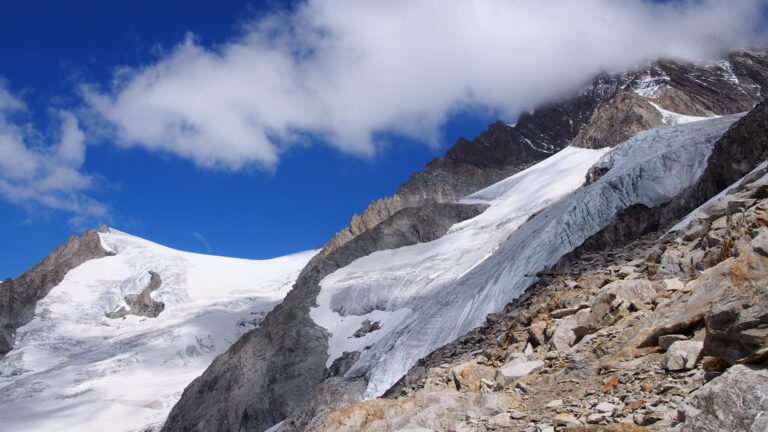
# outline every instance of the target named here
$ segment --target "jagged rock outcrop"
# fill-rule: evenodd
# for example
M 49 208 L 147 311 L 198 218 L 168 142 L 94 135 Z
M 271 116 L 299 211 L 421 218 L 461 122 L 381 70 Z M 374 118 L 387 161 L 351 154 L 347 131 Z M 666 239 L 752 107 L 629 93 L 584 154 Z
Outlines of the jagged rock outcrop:
M 124 299 L 129 308 L 122 307 L 106 316 L 113 319 L 122 318 L 128 315 L 133 315 L 154 318 L 158 316 L 165 308 L 165 304 L 151 298 L 151 293 L 159 289 L 162 283 L 162 279 L 160 275 L 152 270 L 149 273 L 151 277 L 147 286 L 139 294 L 129 294 Z
M 79 236 L 74 235 L 69 238 L 67 242 L 53 251 L 49 256 L 19 277 L 12 279 L 6 279 L 0 286 L 0 357 L 4 356 L 13 347 L 16 329 L 26 324 L 33 318 L 36 304 L 49 293 L 52 288 L 59 284 L 70 270 L 89 260 L 103 257 L 111 254 L 102 247 L 97 230 L 90 230 Z
M 292 290 L 281 304 L 271 311 L 258 328 L 246 334 L 226 352 L 215 359 L 205 373 L 186 388 L 182 397 L 169 416 L 163 431 L 201 431 L 217 430 L 262 431 L 300 409 L 326 375 L 326 364 L 328 345 L 326 332 L 309 317 L 309 309 L 314 306 L 320 288 L 319 283 L 325 276 L 358 258 L 381 249 L 390 249 L 435 239 L 445 234 L 452 225 L 477 215 L 486 208 L 482 205 L 431 204 L 426 206 L 403 209 L 370 230 L 324 255 L 317 255 L 302 272 Z M 315 400 L 324 400 L 323 392 L 319 392 Z M 324 398 L 339 403 L 344 398 Z M 299 424 L 304 417 L 300 416 L 293 422 Z M 306 416 L 308 422 L 314 416 Z
M 576 137 L 573 141 L 573 145 L 577 147 L 596 149 L 606 147 L 612 147 L 627 140 L 641 131 L 665 126 L 661 112 L 652 105 L 643 97 L 633 92 L 620 91 L 606 103 L 595 111 L 590 122 Z

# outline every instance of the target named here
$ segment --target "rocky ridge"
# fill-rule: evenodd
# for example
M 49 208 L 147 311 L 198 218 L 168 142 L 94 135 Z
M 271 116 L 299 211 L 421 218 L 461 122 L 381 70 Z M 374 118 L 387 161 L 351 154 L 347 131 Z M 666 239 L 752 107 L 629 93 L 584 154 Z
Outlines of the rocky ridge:
M 508 431 L 764 430 L 767 425 L 768 339 L 764 324 L 768 321 L 768 178 L 764 163 L 737 185 L 699 210 L 690 223 L 661 238 L 665 230 L 656 230 L 629 244 L 578 258 L 566 257 L 560 271 L 542 272 L 540 281 L 500 313 L 490 315 L 485 325 L 424 359 L 383 399 L 352 403 L 332 412 L 318 431 Z
M 362 214 L 353 216 L 351 223 L 325 245 L 322 254 L 337 247 L 384 220 L 402 208 L 416 206 L 429 202 L 453 202 L 535 164 L 572 143 L 576 146 L 594 148 L 613 146 L 622 142 L 640 131 L 670 124 L 656 107 L 686 116 L 708 117 L 750 111 L 762 98 L 762 89 L 768 85 L 768 53 L 761 51 L 741 51 L 727 55 L 722 61 L 699 65 L 673 61 L 659 61 L 631 72 L 599 75 L 583 90 L 573 97 L 537 108 L 531 113 L 523 113 L 514 126 L 498 121 L 472 141 L 461 138 L 444 155 L 428 163 L 424 170 L 413 174 L 392 196 L 372 202 Z
M 79 236 L 73 234 L 66 243 L 56 249 L 45 259 L 23 274 L 16 278 L 3 281 L 0 287 L 0 358 L 10 351 L 14 343 L 16 329 L 28 323 L 33 317 L 36 303 L 46 296 L 52 288 L 59 284 L 70 270 L 89 260 L 106 256 L 112 254 L 103 248 L 96 230 L 90 230 Z

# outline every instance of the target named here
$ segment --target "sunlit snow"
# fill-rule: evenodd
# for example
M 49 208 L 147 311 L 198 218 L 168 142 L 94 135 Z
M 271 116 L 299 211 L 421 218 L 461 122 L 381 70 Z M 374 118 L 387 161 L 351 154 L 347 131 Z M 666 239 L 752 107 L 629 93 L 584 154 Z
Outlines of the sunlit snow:
M 316 250 L 270 260 L 256 261 L 202 255 L 177 251 L 112 229 L 108 234 L 100 234 L 103 246 L 117 255 L 89 261 L 76 268 L 37 305 L 33 321 L 18 330 L 16 346 L 0 363 L 0 429 L 7 431 L 134 431 L 161 424 L 187 384 L 202 373 L 215 356 L 227 349 L 244 332 L 253 328 L 287 293 L 301 270 Z M 124 305 L 124 295 L 141 292 L 149 281 L 149 271 L 157 272 L 162 278 L 162 286 L 152 294 L 152 299 L 165 302 L 165 309 L 156 319 L 129 315 L 123 319 L 109 319 L 105 315 Z

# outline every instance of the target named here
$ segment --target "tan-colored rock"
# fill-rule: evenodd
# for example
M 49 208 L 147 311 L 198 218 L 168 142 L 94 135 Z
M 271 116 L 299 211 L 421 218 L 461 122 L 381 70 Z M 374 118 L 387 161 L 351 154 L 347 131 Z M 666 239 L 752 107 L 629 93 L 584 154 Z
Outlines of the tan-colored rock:
M 476 392 L 480 391 L 482 379 L 493 380 L 495 372 L 494 368 L 479 364 L 474 360 L 470 360 L 452 368 L 450 372 L 457 390 L 465 392 Z
M 621 381 L 619 375 L 614 375 L 603 379 L 602 384 L 602 389 L 603 393 L 609 393 L 619 385 Z
M 546 343 L 546 339 L 545 332 L 549 324 L 545 321 L 534 321 L 528 328 L 528 342 L 532 344 L 535 347 L 543 345 Z
M 583 423 L 571 414 L 567 413 L 559 413 L 554 416 L 552 420 L 556 425 L 567 426 L 577 426 Z

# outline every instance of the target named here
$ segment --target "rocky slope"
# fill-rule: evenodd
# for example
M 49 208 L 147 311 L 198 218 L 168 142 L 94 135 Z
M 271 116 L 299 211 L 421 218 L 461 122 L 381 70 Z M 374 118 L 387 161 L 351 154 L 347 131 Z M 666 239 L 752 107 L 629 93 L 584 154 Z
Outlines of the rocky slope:
M 485 325 L 426 357 L 388 393 L 389 398 L 352 403 L 331 413 L 318 431 L 581 431 L 596 430 L 761 431 L 768 428 L 768 386 L 768 334 L 764 326 L 768 323 L 768 174 L 765 162 L 725 192 L 697 210 L 671 233 L 659 228 L 623 246 L 563 257 L 556 270 L 540 273 L 541 279 L 500 313 L 489 315 Z M 710 181 L 703 176 L 699 184 Z

